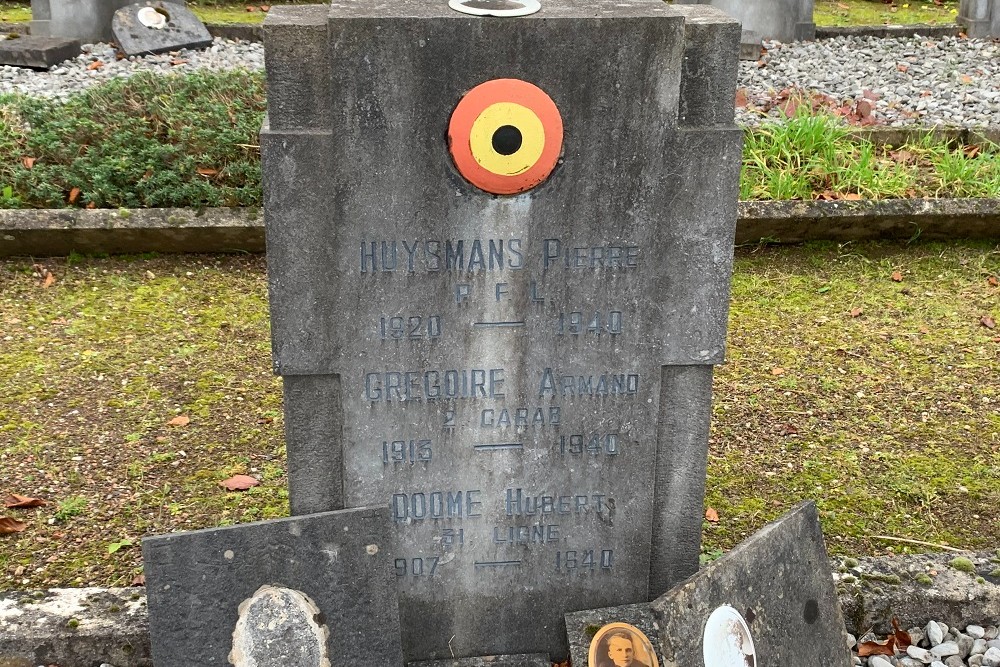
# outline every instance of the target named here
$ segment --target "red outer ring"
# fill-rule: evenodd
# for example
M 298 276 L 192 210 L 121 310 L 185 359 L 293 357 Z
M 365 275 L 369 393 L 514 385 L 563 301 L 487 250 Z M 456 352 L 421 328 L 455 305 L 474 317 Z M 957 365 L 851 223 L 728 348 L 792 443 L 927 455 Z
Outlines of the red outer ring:
M 458 171 L 470 182 L 477 187 L 492 194 L 516 194 L 532 189 L 547 179 L 555 167 L 562 151 L 563 127 L 560 113 L 552 99 L 542 90 L 533 84 L 518 79 L 496 79 L 482 83 L 471 90 L 459 101 L 450 119 L 448 131 L 449 149 Z M 524 172 L 513 176 L 498 175 L 483 168 L 474 158 L 470 143 L 471 130 L 475 121 L 486 108 L 498 102 L 509 102 L 519 104 L 533 111 L 541 122 L 545 132 L 545 141 L 541 155 L 534 165 Z

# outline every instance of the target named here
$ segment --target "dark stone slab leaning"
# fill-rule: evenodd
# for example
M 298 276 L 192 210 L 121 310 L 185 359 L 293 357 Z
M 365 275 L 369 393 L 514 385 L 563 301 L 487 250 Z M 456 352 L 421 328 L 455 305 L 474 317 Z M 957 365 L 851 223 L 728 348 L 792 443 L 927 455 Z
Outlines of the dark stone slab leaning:
M 153 660 L 158 667 L 194 667 L 213 665 L 239 664 L 356 667 L 401 665 L 398 607 L 391 571 L 393 556 L 388 508 L 369 507 L 146 538 L 142 541 Z
M 173 50 L 183 48 L 199 48 L 211 45 L 213 40 L 204 24 L 189 10 L 181 4 L 167 0 L 152 0 L 128 5 L 116 11 L 112 19 L 112 34 L 126 55 L 139 55 Z M 164 17 L 165 24 L 161 27 L 149 27 L 142 22 L 140 12 L 151 8 Z

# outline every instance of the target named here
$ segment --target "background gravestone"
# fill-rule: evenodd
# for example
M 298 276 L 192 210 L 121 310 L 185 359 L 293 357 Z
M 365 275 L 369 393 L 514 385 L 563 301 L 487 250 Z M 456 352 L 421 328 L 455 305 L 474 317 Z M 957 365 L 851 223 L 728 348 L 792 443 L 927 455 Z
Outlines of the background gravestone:
M 149 611 L 152 654 L 156 667 L 198 667 L 203 665 L 335 667 L 401 666 L 397 597 L 391 577 L 392 551 L 391 527 L 387 507 L 370 507 L 144 538 L 143 557 Z
M 130 4 L 134 0 L 31 0 L 32 19 L 30 25 L 31 35 L 36 36 L 51 36 L 77 39 L 84 43 L 107 42 L 113 39 L 112 30 L 112 18 L 116 10 Z M 172 3 L 183 5 L 183 0 L 163 0 Z
M 961 0 L 959 11 L 958 22 L 964 26 L 969 37 L 977 38 L 986 37 L 1000 37 L 1000 0 Z
M 130 4 L 125 6 L 115 12 L 112 20 L 112 31 L 116 40 L 127 55 L 135 55 L 173 50 L 183 48 L 199 48 L 211 45 L 213 40 L 205 25 L 189 10 L 181 5 L 175 5 L 157 0 Z
M 789 42 L 797 40 L 810 40 L 815 38 L 815 24 L 813 20 L 814 0 L 674 0 L 679 4 L 706 4 L 714 6 L 741 21 L 745 35 L 743 42 L 756 41 L 759 46 L 760 39 L 771 39 L 783 42 Z
M 323 7 L 273 7 L 264 24 L 269 110 L 261 137 L 274 365 L 284 382 L 291 511 L 298 514 L 376 502 L 389 506 L 398 532 L 396 561 L 405 654 L 409 660 L 533 652 L 567 655 L 563 612 L 647 600 L 698 569 L 713 366 L 724 356 L 742 133 L 733 123 L 739 24 L 710 7 L 670 7 L 658 0 L 586 3 L 552 0 L 524 18 L 478 18 L 450 11 L 445 3 L 360 1 Z M 460 175 L 446 140 L 456 106 L 493 81 L 496 107 L 526 118 L 501 95 L 526 81 L 554 103 L 563 127 L 561 156 L 547 180 L 517 196 L 498 196 L 482 191 Z M 557 134 L 549 114 L 540 132 L 527 120 L 517 146 L 507 147 L 499 129 L 483 145 L 493 161 L 535 146 L 543 155 Z M 475 139 L 452 133 L 452 149 L 468 148 Z

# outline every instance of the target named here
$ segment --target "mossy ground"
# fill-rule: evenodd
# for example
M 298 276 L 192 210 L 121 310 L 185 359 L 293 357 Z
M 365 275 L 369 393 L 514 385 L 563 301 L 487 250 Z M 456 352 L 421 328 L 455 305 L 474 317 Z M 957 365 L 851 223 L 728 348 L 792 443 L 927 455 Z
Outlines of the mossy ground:
M 1000 247 L 972 243 L 903 245 L 888 243 L 738 250 L 733 292 L 729 363 L 718 370 L 706 504 L 719 511 L 719 522 L 705 524 L 705 554 L 730 547 L 801 499 L 817 498 L 831 552 L 865 555 L 903 546 L 873 537 L 886 534 L 970 548 L 994 546 L 1000 539 L 995 513 L 1000 503 L 1000 333 L 981 324 L 984 314 L 1000 320 L 1000 289 L 989 281 L 1000 273 Z M 145 535 L 281 516 L 288 513 L 279 383 L 270 371 L 264 259 L 258 256 L 185 256 L 46 260 L 58 280 L 48 288 L 40 287 L 28 259 L 0 260 L 0 491 L 44 498 L 50 504 L 33 510 L 0 510 L 29 524 L 24 532 L 0 537 L 0 589 L 71 585 L 128 585 L 140 570 L 139 539 Z M 224 492 L 217 483 L 234 473 L 253 473 L 263 484 L 245 493 Z M 184 427 L 167 424 L 179 414 L 191 418 Z
M 889 2 L 878 0 L 816 0 L 814 10 L 814 19 L 817 25 L 826 26 L 878 25 L 887 24 L 944 24 L 955 23 L 958 11 L 959 0 L 944 0 L 939 3 L 934 0 L 893 0 Z

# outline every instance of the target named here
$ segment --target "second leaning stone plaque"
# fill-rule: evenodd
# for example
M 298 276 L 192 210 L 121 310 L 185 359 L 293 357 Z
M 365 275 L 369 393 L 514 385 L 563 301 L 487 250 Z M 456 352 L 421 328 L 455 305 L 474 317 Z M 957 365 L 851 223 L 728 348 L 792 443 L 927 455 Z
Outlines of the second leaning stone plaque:
M 394 571 L 399 585 L 404 651 L 409 660 L 530 652 L 566 656 L 564 612 L 648 600 L 697 570 L 713 364 L 723 361 L 741 140 L 732 120 L 739 24 L 706 7 L 673 8 L 656 0 L 581 6 L 553 0 L 532 16 L 513 19 L 469 17 L 438 3 L 385 4 L 363 0 L 321 7 L 274 7 L 265 24 L 270 118 L 262 133 L 274 362 L 284 380 L 292 511 L 302 513 L 374 503 L 387 504 L 398 531 Z

